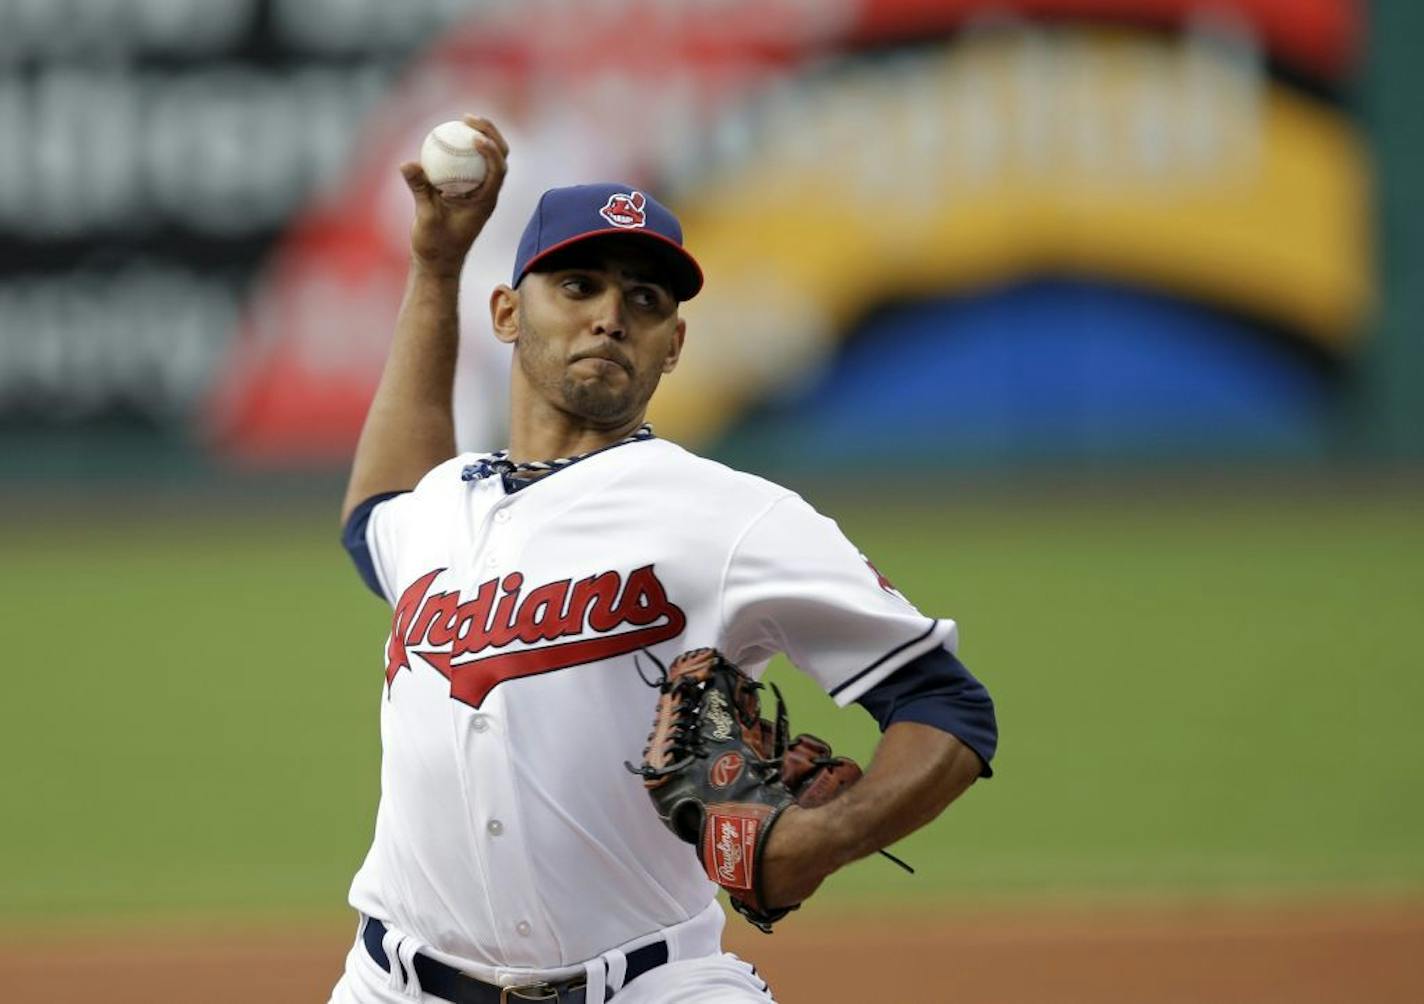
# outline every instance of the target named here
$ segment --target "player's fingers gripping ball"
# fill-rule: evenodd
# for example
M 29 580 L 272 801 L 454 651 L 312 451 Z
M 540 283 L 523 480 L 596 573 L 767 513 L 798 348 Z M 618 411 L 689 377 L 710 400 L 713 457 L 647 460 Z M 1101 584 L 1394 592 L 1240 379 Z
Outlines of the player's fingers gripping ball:
M 441 194 L 451 198 L 466 198 L 480 188 L 487 174 L 487 163 L 476 142 L 479 135 L 475 129 L 462 121 L 449 121 L 438 125 L 428 133 L 423 142 L 420 153 L 420 164 L 429 181 Z
M 775 721 L 761 718 L 760 686 L 713 648 L 701 648 L 679 655 L 656 682 L 661 691 L 642 767 L 628 767 L 641 775 L 660 818 L 676 836 L 694 845 L 710 879 L 728 890 L 733 907 L 764 931 L 800 904 L 769 909 L 762 894 L 762 857 L 769 833 L 787 807 L 796 803 L 810 808 L 825 803 L 861 776 L 860 768 L 849 758 L 831 756 L 830 746 L 813 736 L 799 735 L 788 744 L 786 711 L 778 690 Z

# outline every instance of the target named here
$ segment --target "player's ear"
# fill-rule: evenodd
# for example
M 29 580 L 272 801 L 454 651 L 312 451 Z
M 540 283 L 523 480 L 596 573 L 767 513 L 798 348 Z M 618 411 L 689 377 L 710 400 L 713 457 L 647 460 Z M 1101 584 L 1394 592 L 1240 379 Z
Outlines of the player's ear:
M 686 324 L 685 320 L 679 317 L 676 323 L 675 331 L 662 367 L 662 373 L 671 373 L 675 368 L 679 360 L 685 338 Z
M 507 285 L 501 284 L 492 291 L 490 299 L 490 311 L 492 327 L 496 338 L 502 342 L 510 344 L 516 341 L 519 330 L 518 316 L 520 292 Z

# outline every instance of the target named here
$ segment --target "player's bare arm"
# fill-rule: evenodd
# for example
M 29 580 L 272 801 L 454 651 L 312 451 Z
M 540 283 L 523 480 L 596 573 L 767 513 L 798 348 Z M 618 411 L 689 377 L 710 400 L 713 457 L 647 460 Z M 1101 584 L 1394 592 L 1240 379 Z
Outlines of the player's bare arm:
M 981 775 L 982 764 L 977 754 L 949 733 L 917 722 L 897 722 L 884 733 L 864 777 L 831 802 L 817 808 L 789 807 L 773 830 L 766 849 L 764 890 L 768 906 L 796 904 L 812 894 L 825 878 L 843 866 L 877 852 L 933 820 Z
M 715 648 L 685 651 L 654 679 L 660 695 L 642 766 L 627 766 L 641 777 L 660 820 L 679 838 L 694 845 L 708 877 L 728 892 L 731 905 L 753 924 L 768 933 L 841 866 L 880 850 L 935 818 L 978 777 L 988 774 L 997 734 L 987 694 L 946 647 L 921 654 L 891 677 L 867 688 L 858 698 L 884 730 L 869 773 L 816 737 L 801 733 L 791 738 L 790 715 L 774 686 L 775 710 L 761 700 L 764 688 Z
M 399 169 L 414 199 L 415 217 L 411 232 L 411 260 L 407 284 L 388 359 L 359 439 L 341 514 L 342 523 L 360 502 L 379 493 L 411 489 L 428 470 L 454 454 L 453 386 L 458 347 L 458 292 L 460 275 L 466 255 L 493 212 L 506 172 L 507 142 L 489 120 L 470 115 L 463 120 L 477 132 L 476 147 L 488 162 L 484 183 L 467 195 L 455 198 L 437 192 L 418 163 L 406 162 Z

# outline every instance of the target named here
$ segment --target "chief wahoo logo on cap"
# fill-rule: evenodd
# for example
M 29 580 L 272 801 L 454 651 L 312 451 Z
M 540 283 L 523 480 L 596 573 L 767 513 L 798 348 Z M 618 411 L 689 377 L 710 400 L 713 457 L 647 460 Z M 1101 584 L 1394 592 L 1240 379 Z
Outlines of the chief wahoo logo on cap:
M 646 198 L 642 192 L 635 191 L 625 194 L 612 194 L 600 212 L 602 216 L 616 227 L 633 229 L 644 227 L 646 223 L 646 215 L 644 209 Z

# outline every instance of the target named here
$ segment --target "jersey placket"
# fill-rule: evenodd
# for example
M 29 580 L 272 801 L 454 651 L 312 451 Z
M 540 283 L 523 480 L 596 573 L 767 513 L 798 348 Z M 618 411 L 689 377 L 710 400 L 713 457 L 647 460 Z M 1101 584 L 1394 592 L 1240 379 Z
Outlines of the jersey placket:
M 457 746 L 464 790 L 474 796 L 466 799 L 475 858 L 503 956 L 511 966 L 534 966 L 540 958 L 557 957 L 559 949 L 534 888 L 534 873 L 528 858 L 517 799 L 517 785 L 510 743 L 530 740 L 509 735 L 508 716 L 503 713 L 507 693 L 496 687 L 478 709 L 468 708 Z M 505 495 L 498 481 L 491 480 L 477 489 L 495 496 L 475 539 L 465 587 L 472 591 L 491 579 L 499 580 L 514 571 L 512 560 L 518 554 L 523 531 L 518 522 L 519 495 Z

